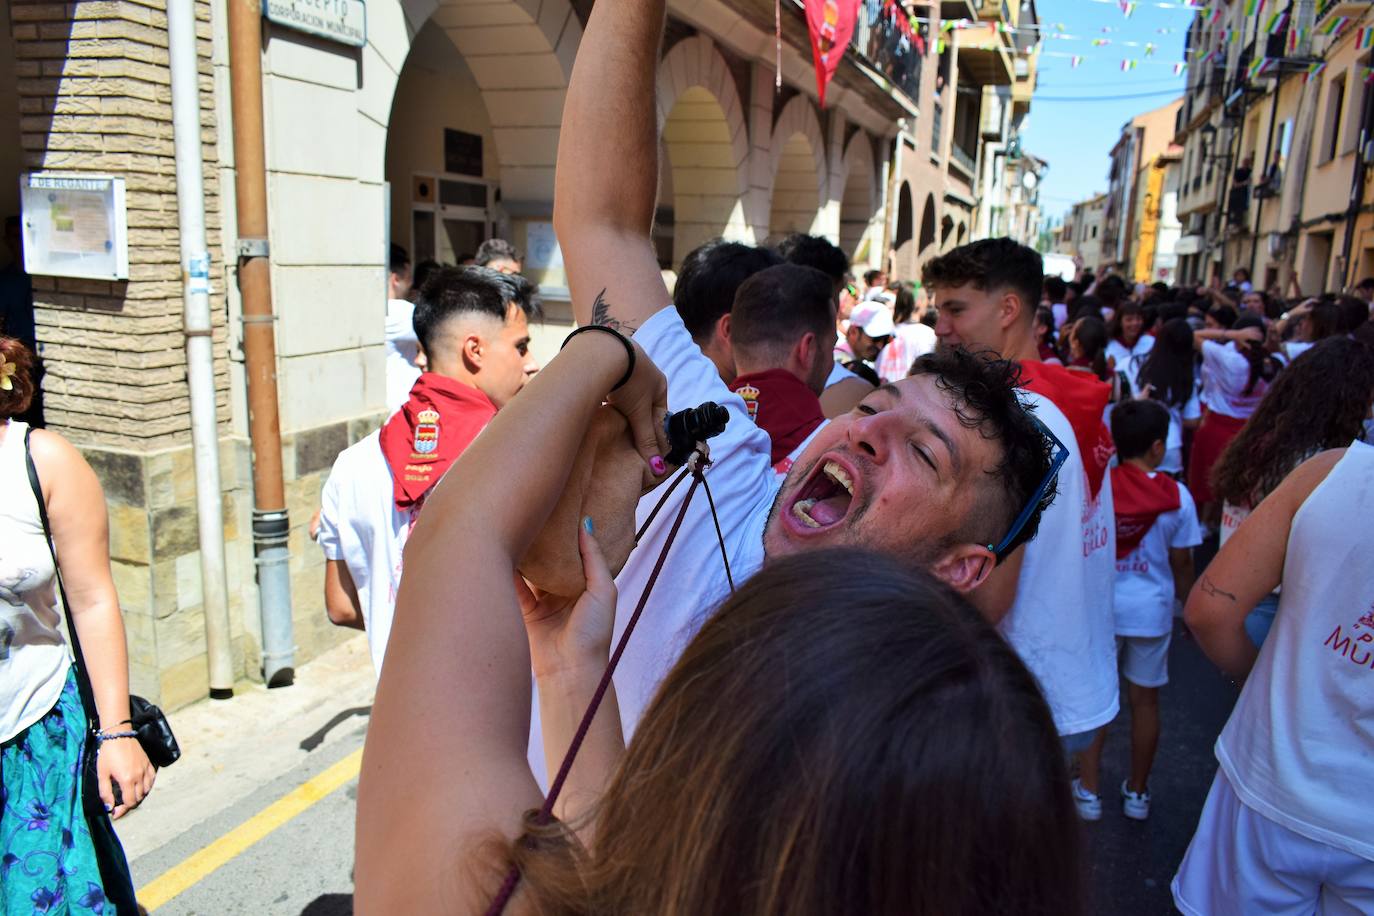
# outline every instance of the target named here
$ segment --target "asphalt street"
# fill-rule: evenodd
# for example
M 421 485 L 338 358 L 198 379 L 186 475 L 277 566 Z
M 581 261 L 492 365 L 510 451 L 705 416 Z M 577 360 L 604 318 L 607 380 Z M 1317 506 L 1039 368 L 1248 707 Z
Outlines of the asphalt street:
M 323 916 L 351 913 L 356 754 L 365 736 L 368 708 L 354 697 L 337 695 L 325 682 L 311 716 L 283 723 L 276 731 L 294 742 L 292 763 L 264 774 L 235 800 L 164 841 L 148 832 L 174 832 L 161 825 L 143 825 L 131 863 L 140 891 L 151 886 L 162 897 L 177 892 L 152 910 L 160 914 L 305 914 Z M 1153 807 L 1149 822 L 1127 821 L 1114 791 L 1129 767 L 1125 711 L 1113 726 L 1103 761 L 1104 815 L 1100 823 L 1084 825 L 1089 912 L 1129 916 L 1173 913 L 1168 884 L 1189 840 L 1216 766 L 1211 748 L 1237 693 L 1205 658 L 1180 625 L 1171 648 L 1171 683 L 1161 694 L 1163 733 L 1152 783 Z M 186 799 L 217 791 L 215 778 L 191 772 L 174 789 Z M 355 677 L 371 679 L 371 670 L 360 666 Z M 350 674 L 342 669 L 331 675 L 337 680 Z

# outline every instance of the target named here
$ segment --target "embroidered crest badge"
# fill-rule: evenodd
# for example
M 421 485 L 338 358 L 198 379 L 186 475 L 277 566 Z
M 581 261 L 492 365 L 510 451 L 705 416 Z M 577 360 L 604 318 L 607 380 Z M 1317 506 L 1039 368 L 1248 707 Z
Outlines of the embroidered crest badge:
M 429 454 L 435 452 L 438 446 L 440 430 L 439 425 L 440 414 L 436 411 L 431 409 L 420 410 L 416 417 L 416 422 L 414 444 L 414 451 L 419 454 Z
M 750 419 L 756 421 L 759 405 L 760 390 L 752 385 L 744 385 L 735 391 L 744 401 Z

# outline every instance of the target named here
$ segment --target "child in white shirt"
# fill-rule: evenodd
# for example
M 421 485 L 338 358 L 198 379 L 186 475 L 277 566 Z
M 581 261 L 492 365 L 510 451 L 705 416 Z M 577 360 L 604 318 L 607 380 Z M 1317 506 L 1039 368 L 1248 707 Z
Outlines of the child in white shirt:
M 1148 780 L 1159 738 L 1159 689 L 1168 682 L 1167 666 L 1176 600 L 1188 595 L 1194 576 L 1191 548 L 1202 542 L 1195 504 L 1187 488 L 1157 469 L 1166 456 L 1170 416 L 1167 407 L 1150 399 L 1119 403 L 1111 415 L 1111 427 L 1121 465 L 1111 470 L 1117 531 L 1117 556 L 1114 595 L 1115 630 L 1122 673 L 1127 682 L 1131 714 L 1131 774 L 1122 784 L 1123 814 L 1139 821 L 1148 818 L 1150 802 Z M 1096 821 L 1102 811 L 1098 788 L 1100 760 L 1106 729 L 1080 758 L 1080 779 L 1075 781 L 1075 796 L 1083 818 Z

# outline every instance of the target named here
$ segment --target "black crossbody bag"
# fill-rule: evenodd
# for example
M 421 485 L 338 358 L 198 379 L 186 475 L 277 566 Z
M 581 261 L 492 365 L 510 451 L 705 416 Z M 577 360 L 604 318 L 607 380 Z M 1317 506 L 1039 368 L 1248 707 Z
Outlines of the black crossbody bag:
M 25 431 L 25 453 L 28 476 L 38 508 L 40 519 L 53 561 L 58 591 L 62 602 L 72 651 L 78 687 L 87 720 L 88 735 L 82 764 L 84 775 L 84 801 L 88 814 L 94 811 L 105 813 L 99 794 L 96 760 L 98 744 L 94 737 L 98 729 L 99 717 L 79 638 L 63 583 L 39 478 L 30 451 L 30 430 Z M 131 717 L 128 723 L 151 763 L 157 768 L 167 766 L 179 759 L 181 751 L 168 721 L 160 709 L 142 697 L 130 694 L 129 701 Z

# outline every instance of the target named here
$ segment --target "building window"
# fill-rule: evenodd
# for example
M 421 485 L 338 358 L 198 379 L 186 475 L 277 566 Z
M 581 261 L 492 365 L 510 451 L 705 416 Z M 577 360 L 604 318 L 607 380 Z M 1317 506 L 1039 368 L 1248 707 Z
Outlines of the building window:
M 1095 225 L 1092 228 L 1092 239 L 1097 239 L 1098 235 L 1099 227 Z
M 1341 153 L 1353 153 L 1359 141 L 1361 116 L 1367 100 L 1368 86 L 1366 82 L 1352 82 L 1351 89 L 1352 100 L 1344 115 L 1345 122 L 1343 133 L 1344 141 L 1341 145 Z
M 1323 163 L 1332 159 L 1338 154 L 1346 80 L 1343 74 L 1329 82 L 1322 148 L 1323 152 Z

